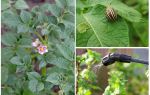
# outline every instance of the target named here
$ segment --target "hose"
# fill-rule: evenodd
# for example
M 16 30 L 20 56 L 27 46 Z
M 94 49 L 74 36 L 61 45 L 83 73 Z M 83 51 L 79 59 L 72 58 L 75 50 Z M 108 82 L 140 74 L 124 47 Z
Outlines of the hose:
M 118 62 L 122 62 L 129 63 L 134 62 L 148 65 L 150 63 L 147 61 L 134 58 L 131 57 L 131 56 L 123 54 L 115 53 L 110 53 L 104 57 L 103 58 L 101 63 L 105 66 L 111 65 L 112 64 L 116 62 L 117 61 Z

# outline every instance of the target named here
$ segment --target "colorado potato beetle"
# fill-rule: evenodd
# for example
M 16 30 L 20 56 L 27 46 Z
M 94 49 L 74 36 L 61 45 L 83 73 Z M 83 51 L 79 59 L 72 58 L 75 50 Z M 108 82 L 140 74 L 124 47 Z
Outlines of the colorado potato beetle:
M 108 6 L 106 9 L 106 16 L 109 21 L 115 21 L 117 18 L 117 13 L 116 12 L 112 7 Z

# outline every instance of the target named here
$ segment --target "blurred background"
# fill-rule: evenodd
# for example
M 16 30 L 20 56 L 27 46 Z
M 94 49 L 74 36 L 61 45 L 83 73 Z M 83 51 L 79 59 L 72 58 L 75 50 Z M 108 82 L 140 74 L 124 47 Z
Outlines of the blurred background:
M 126 81 L 124 87 L 125 85 L 125 89 L 126 93 L 124 94 L 111 94 L 114 95 L 148 95 L 148 78 L 146 74 L 148 70 L 148 65 L 145 65 L 137 63 L 117 63 L 107 66 L 103 66 L 99 69 L 97 73 L 94 74 L 97 76 L 92 79 L 91 79 L 95 82 L 90 84 L 92 84 L 100 88 L 98 89 L 93 89 L 93 87 L 85 88 L 84 87 L 80 81 L 87 81 L 82 78 L 81 80 L 80 73 L 82 73 L 86 67 L 83 69 L 83 65 L 80 65 L 86 63 L 87 60 L 89 60 L 89 57 L 85 57 L 85 53 L 87 56 L 90 55 L 89 50 L 95 52 L 99 54 L 99 61 L 95 61 L 95 63 L 91 65 L 93 67 L 93 65 L 100 64 L 102 58 L 109 53 L 115 52 L 117 53 L 121 53 L 129 55 L 135 58 L 146 60 L 148 60 L 148 49 L 143 48 L 139 49 L 131 49 L 127 48 L 117 49 L 94 49 L 96 48 L 92 49 L 91 48 L 89 49 L 76 49 L 77 61 L 77 65 L 79 65 L 77 69 L 81 71 L 78 71 L 78 80 L 77 85 L 78 90 L 78 95 L 111 95 L 109 94 L 104 94 L 105 91 L 108 85 L 110 85 L 108 81 L 113 76 L 108 73 L 112 71 L 117 71 L 123 73 L 123 75 Z M 80 92 L 79 89 L 81 88 L 90 90 L 90 92 L 83 94 L 79 93 Z M 94 75 L 88 74 L 90 75 L 86 75 L 89 79 Z M 84 62 L 83 59 L 83 55 L 84 57 Z M 115 83 L 112 85 L 116 85 Z M 93 71 L 94 68 L 92 68 Z M 82 58 L 82 62 L 81 60 Z M 87 70 L 89 70 L 88 68 Z M 81 61 L 78 61 L 79 60 Z
M 130 40 L 130 44 L 131 48 L 133 46 L 148 46 L 148 33 L 149 35 L 148 30 L 148 18 L 149 20 L 148 15 L 149 14 L 148 11 L 149 13 L 148 8 L 148 1 L 150 0 L 120 0 L 129 6 L 133 7 L 134 8 L 142 14 L 142 18 L 141 22 L 136 23 L 132 23 L 128 22 L 129 30 Z

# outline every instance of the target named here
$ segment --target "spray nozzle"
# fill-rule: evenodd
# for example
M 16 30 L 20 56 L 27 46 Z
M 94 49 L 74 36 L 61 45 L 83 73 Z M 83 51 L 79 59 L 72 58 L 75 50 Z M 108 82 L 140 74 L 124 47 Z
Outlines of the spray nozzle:
M 113 53 L 109 53 L 109 54 L 104 57 L 103 57 L 102 61 L 103 65 L 108 66 L 106 65 L 110 65 L 116 62 L 117 61 L 121 62 L 125 62 L 130 63 L 131 59 L 131 56 L 125 55 L 126 54 Z
M 116 62 L 116 61 L 121 62 L 127 62 L 125 63 L 135 62 L 145 64 L 149 65 L 148 64 L 148 62 L 143 60 L 135 59 L 128 55 L 116 53 L 109 53 L 109 54 L 104 57 L 103 56 L 102 63 L 103 65 L 107 66 L 112 64 Z

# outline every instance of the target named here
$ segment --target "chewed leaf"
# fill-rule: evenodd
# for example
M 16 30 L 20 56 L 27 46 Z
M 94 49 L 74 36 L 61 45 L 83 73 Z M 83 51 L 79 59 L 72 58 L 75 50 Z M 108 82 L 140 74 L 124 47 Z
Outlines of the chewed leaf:
M 88 24 L 84 22 L 77 25 L 77 30 L 82 33 L 87 31 L 89 28 Z

